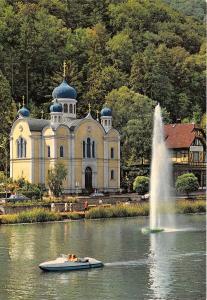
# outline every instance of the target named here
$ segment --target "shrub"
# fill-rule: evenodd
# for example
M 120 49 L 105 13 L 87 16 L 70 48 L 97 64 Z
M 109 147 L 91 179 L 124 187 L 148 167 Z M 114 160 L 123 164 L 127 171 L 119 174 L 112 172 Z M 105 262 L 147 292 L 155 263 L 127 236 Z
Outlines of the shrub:
M 176 184 L 176 190 L 179 192 L 183 192 L 187 194 L 188 197 L 190 193 L 198 190 L 199 186 L 198 180 L 196 176 L 192 173 L 187 173 L 182 175 L 181 175 L 177 177 Z
M 206 202 L 203 200 L 196 201 L 194 202 L 187 200 L 181 200 L 176 203 L 176 212 L 179 213 L 199 213 L 206 212 Z
M 67 175 L 67 170 L 65 166 L 61 163 L 57 163 L 53 169 L 49 170 L 48 177 L 48 184 L 50 189 L 52 193 L 55 197 L 59 197 L 62 193 L 63 181 L 66 177 Z
M 62 219 L 60 215 L 41 208 L 34 208 L 34 209 L 26 211 L 21 212 L 17 214 L 9 215 L 5 215 L 1 216 L 1 222 L 2 224 L 19 223 L 28 223 L 39 222 L 54 221 Z
M 124 217 L 143 216 L 147 216 L 149 213 L 149 205 L 147 202 L 146 204 L 130 205 L 117 205 L 109 207 L 99 207 L 93 208 L 88 211 L 85 216 L 88 219 L 102 218 L 119 217 Z
M 149 191 L 149 177 L 143 176 L 137 176 L 134 181 L 133 184 L 133 190 L 137 192 L 138 194 L 143 195 Z

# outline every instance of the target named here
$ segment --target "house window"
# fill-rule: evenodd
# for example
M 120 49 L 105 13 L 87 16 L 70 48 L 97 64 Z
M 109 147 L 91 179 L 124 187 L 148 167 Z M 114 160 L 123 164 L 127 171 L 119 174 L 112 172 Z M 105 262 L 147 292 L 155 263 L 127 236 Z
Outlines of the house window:
M 26 142 L 23 138 L 19 138 L 17 141 L 17 156 L 18 158 L 22 158 L 26 157 Z
M 87 138 L 87 158 L 91 158 L 91 142 L 90 138 Z
M 64 151 L 63 146 L 60 146 L 60 157 L 64 157 Z
M 114 156 L 114 148 L 111 148 L 111 157 L 113 160 Z
M 105 120 L 105 126 L 107 126 L 107 120 Z
M 69 106 L 69 113 L 71 113 L 72 115 L 73 111 L 73 105 L 71 103 Z
M 83 158 L 85 158 L 85 144 L 86 144 L 84 140 L 83 142 Z
M 68 113 L 68 105 L 66 104 L 65 103 L 63 107 L 64 113 Z
M 194 141 L 193 145 L 198 146 L 202 146 L 202 144 L 201 140 L 196 138 Z
M 95 142 L 93 140 L 92 145 L 92 157 L 95 158 Z
M 50 146 L 47 146 L 47 152 L 49 158 L 51 154 L 50 153 Z
M 193 161 L 195 162 L 199 162 L 199 152 L 193 152 Z
M 114 178 L 114 170 L 111 170 L 111 180 L 115 179 Z

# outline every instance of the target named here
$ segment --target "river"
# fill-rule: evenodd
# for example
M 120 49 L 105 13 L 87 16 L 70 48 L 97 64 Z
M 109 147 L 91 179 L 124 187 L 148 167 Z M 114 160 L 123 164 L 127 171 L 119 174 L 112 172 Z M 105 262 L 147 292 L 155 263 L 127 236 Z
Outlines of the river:
M 0 300 L 15 300 L 22 299 L 27 300 L 31 299 L 36 300 L 71 300 L 75 299 L 92 300 L 123 300 L 131 300 L 135 299 L 146 300 L 160 299 L 165 300 L 197 300 L 205 299 L 205 215 L 180 215 L 176 217 L 177 231 L 164 232 L 156 234 L 147 235 L 141 234 L 141 228 L 148 225 L 148 218 L 143 217 L 100 220 L 87 220 L 56 223 L 17 225 L 8 225 L 0 226 Z M 80 256 L 88 256 L 97 258 L 105 263 L 105 268 L 80 271 L 51 273 L 45 273 L 38 268 L 38 263 L 56 258 L 60 253 L 77 253 Z

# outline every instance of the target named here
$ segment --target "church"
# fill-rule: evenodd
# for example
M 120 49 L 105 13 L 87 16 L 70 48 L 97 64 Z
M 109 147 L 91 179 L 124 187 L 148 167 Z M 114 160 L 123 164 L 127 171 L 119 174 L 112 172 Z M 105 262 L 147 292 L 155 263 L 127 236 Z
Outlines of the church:
M 54 168 L 56 163 L 62 163 L 67 170 L 67 175 L 63 185 L 64 193 L 69 194 L 97 190 L 101 192 L 120 192 L 120 136 L 117 130 L 113 128 L 112 110 L 106 106 L 101 110 L 100 119 L 94 119 L 91 114 L 90 107 L 87 115 L 81 119 L 76 118 L 77 93 L 75 89 L 68 84 L 64 77 L 62 83 L 53 90 L 52 95 L 53 99 L 50 108 L 50 120 L 31 118 L 29 110 L 24 106 L 18 110 L 18 118 L 13 124 L 10 135 L 10 177 L 14 180 L 23 178 L 31 183 L 38 184 L 43 184 L 48 187 L 47 181 L 49 171 Z

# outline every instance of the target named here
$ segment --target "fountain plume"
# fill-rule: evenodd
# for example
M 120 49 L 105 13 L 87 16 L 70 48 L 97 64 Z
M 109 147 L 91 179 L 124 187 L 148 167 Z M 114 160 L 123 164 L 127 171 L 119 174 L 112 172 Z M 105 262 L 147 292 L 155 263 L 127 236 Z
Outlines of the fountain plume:
M 168 227 L 174 228 L 174 200 L 173 200 L 170 192 L 171 186 L 171 165 L 169 157 L 168 150 L 165 144 L 163 124 L 162 120 L 160 104 L 155 107 L 154 120 L 153 134 L 152 157 L 151 169 L 150 188 L 150 231 L 154 231 Z

